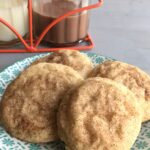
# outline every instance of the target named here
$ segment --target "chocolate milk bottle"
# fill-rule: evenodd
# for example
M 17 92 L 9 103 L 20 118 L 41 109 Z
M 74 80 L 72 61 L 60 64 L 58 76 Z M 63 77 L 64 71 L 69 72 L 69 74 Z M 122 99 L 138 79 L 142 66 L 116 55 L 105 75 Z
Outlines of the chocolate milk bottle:
M 48 42 L 56 46 L 64 46 L 73 45 L 83 40 L 87 35 L 89 23 L 89 12 L 87 11 L 83 11 L 83 12 L 70 16 L 60 22 L 50 29 L 46 35 L 43 40 L 44 41 Z M 48 25 L 53 21 L 62 15 L 63 15 L 72 10 L 82 7 L 88 6 L 89 4 L 89 0 L 34 0 L 33 3 L 33 18 L 34 36 L 37 38 Z

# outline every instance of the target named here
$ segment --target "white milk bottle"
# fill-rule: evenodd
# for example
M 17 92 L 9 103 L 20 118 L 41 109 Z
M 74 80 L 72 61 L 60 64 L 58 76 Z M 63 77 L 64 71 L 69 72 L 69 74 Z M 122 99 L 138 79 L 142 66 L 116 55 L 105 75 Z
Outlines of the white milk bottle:
M 5 20 L 15 28 L 19 34 L 23 37 L 27 35 L 28 31 L 28 13 L 27 4 L 27 0 L 0 0 L 0 18 L 1 18 Z M 16 36 L 13 32 L 0 22 L 0 47 L 8 47 L 12 46 L 20 41 L 18 39 Z

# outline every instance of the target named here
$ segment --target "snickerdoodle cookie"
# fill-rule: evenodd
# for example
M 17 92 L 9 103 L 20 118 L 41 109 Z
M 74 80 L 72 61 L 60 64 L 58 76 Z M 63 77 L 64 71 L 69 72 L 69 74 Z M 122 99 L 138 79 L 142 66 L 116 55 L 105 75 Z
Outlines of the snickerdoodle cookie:
M 31 66 L 21 73 L 21 75 L 9 85 L 2 99 L 1 106 L 1 121 L 5 129 L 13 136 L 22 140 L 35 143 L 39 143 L 52 141 L 58 139 L 57 130 L 56 115 L 58 106 L 64 94 L 69 89 L 82 81 L 82 77 L 74 70 L 70 67 L 61 64 L 45 63 L 39 63 L 39 64 Z
M 108 78 L 117 82 L 123 84 L 129 88 L 137 97 L 140 102 L 141 102 L 141 108 L 143 104 L 143 108 L 145 111 L 143 121 L 145 121 L 150 120 L 150 76 L 140 69 L 136 67 L 122 62 L 116 61 L 106 61 L 106 62 L 97 66 L 92 72 L 90 76 L 90 77 L 94 77 L 99 76 L 104 78 Z
M 92 78 L 85 81 L 75 90 L 67 94 L 65 98 L 61 102 L 59 109 L 58 116 L 58 132 L 60 136 L 61 140 L 63 140 L 66 144 L 66 148 L 69 150 L 129 150 L 134 143 L 139 133 L 141 127 L 142 115 L 142 111 L 137 100 L 136 99 L 134 94 L 127 88 L 121 84 L 117 84 L 117 83 L 111 80 L 98 77 L 96 78 Z
M 71 67 L 75 70 L 79 72 L 79 74 L 85 78 L 86 78 L 89 73 L 93 69 L 93 65 L 90 59 L 84 54 L 79 52 L 80 51 L 72 50 L 61 50 L 57 51 L 49 55 L 39 59 L 32 63 L 32 65 L 43 62 L 52 63 L 58 63 L 66 65 Z

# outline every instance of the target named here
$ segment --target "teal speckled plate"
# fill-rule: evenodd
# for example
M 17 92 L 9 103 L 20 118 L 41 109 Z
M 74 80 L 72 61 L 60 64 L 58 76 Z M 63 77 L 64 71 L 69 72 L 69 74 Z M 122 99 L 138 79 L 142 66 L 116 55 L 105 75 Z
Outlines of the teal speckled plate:
M 0 150 L 64 150 L 64 144 L 58 141 L 56 142 L 45 144 L 33 144 L 25 142 L 18 140 L 9 136 L 1 126 L 0 128 Z M 38 55 L 28 58 L 25 59 L 16 63 L 11 66 L 10 66 L 0 73 L 0 100 L 8 84 L 18 76 L 18 74 L 32 62 L 38 58 L 39 58 L 44 56 L 48 54 L 41 54 L 43 55 Z M 150 121 L 148 122 L 143 124 L 142 127 L 141 131 L 136 141 L 131 150 L 150 150 Z M 98 55 L 91 53 L 86 53 L 91 59 L 95 64 L 100 63 L 101 63 L 106 60 L 110 59 L 103 56 Z

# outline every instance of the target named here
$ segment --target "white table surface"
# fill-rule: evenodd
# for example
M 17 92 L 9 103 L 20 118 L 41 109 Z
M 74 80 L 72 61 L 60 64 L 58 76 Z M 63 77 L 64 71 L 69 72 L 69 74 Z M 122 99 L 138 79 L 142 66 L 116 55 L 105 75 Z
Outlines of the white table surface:
M 91 11 L 91 19 L 90 32 L 95 42 L 96 46 L 91 52 L 93 52 L 107 56 L 110 56 L 116 59 L 130 63 L 138 66 L 148 72 L 150 72 L 150 15 L 150 0 L 106 0 L 102 8 L 95 10 Z M 0 70 L 1 70 L 15 62 L 29 56 L 36 55 L 34 54 L 0 54 Z

